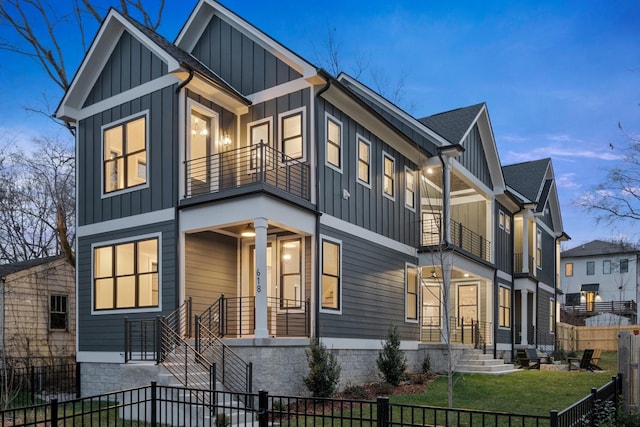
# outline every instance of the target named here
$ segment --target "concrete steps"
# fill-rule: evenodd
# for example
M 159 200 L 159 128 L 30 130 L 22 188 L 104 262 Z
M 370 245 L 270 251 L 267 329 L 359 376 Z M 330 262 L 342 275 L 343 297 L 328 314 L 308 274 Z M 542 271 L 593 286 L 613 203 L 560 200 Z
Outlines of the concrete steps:
M 493 359 L 492 354 L 483 354 L 482 350 L 476 349 L 466 349 L 455 366 L 455 371 L 459 373 L 476 373 L 492 375 L 501 375 L 519 371 L 510 363 L 506 363 L 501 359 Z

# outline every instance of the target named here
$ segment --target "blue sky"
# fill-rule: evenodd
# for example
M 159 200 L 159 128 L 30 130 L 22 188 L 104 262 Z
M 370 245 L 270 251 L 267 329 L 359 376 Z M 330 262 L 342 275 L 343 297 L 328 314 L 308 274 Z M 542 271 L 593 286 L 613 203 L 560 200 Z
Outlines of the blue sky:
M 298 1 L 258 2 L 242 0 L 225 0 L 224 5 L 312 63 L 321 65 L 328 32 L 334 27 L 344 71 L 355 73 L 355 58 L 361 58 L 368 65 L 359 78 L 374 88 L 372 74 L 388 82 L 388 88 L 404 80 L 400 105 L 417 118 L 481 102 L 487 103 L 502 164 L 508 164 L 548 157 L 552 158 L 558 185 L 565 231 L 573 238 L 568 247 L 598 239 L 625 237 L 634 240 L 640 239 L 640 224 L 596 225 L 590 214 L 574 206 L 573 201 L 603 179 L 606 170 L 620 161 L 625 138 L 618 128 L 619 121 L 632 136 L 640 134 L 640 6 L 639 0 L 451 2 L 335 1 L 329 0 L 304 4 Z M 38 134 L 66 134 L 47 119 L 25 111 L 24 106 L 43 106 L 43 93 L 54 108 L 62 95 L 33 60 L 0 50 L 0 138 L 22 145 Z M 197 1 L 193 0 L 168 0 L 159 33 L 173 41 Z M 66 61 L 74 72 L 81 58 L 81 48 L 69 30 L 64 46 L 71 53 Z M 7 29 L 0 27 L 0 38 L 8 38 Z M 60 2 L 57 11 L 63 14 L 66 2 Z

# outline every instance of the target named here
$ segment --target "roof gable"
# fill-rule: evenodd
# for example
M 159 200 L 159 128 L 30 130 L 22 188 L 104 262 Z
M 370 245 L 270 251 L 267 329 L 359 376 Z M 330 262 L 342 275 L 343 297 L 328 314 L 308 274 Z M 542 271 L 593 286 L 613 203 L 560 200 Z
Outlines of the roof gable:
M 531 202 L 539 203 L 539 197 L 542 192 L 550 165 L 550 158 L 538 160 L 503 166 L 503 173 L 507 186 L 508 186 L 527 199 L 521 201 L 525 203 Z
M 36 267 L 42 265 L 53 262 L 58 261 L 63 259 L 63 257 L 59 255 L 48 257 L 18 262 L 0 265 L 0 278 L 4 278 L 9 275 L 13 274 Z
M 596 256 L 616 254 L 629 254 L 627 253 L 635 254 L 640 252 L 640 248 L 637 247 L 630 243 L 624 242 L 611 242 L 599 240 L 594 240 L 584 244 L 561 252 L 561 257 L 565 258 L 572 257 L 579 257 Z
M 436 132 L 452 144 L 458 144 L 462 143 L 463 138 L 467 135 L 476 120 L 485 103 L 480 103 L 471 106 L 440 113 L 417 120 Z

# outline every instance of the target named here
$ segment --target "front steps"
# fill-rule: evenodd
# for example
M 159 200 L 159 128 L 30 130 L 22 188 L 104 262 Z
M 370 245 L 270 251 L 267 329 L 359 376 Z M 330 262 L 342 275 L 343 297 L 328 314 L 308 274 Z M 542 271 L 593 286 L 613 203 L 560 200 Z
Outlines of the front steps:
M 455 367 L 455 372 L 468 374 L 472 373 L 476 373 L 494 375 L 501 375 L 519 371 L 510 363 L 506 363 L 501 359 L 493 359 L 492 355 L 488 354 L 484 354 L 482 350 L 476 349 L 465 349 L 464 352 L 458 361 Z

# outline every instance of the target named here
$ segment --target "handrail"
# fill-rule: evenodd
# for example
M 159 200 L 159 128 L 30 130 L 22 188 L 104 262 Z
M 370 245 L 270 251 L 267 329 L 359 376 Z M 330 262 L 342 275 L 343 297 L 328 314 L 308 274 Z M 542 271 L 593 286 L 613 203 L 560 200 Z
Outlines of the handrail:
M 165 324 L 180 336 L 184 338 L 192 337 L 192 298 L 188 297 L 176 310 L 164 317 Z
M 485 260 L 491 260 L 491 241 L 487 239 L 482 235 L 474 231 L 455 220 L 451 220 L 450 229 L 451 227 L 451 242 L 442 242 L 443 234 L 441 220 L 438 218 L 422 221 L 421 230 L 421 241 L 423 246 L 435 246 L 444 243 L 450 243 Z
M 449 317 L 449 323 L 450 327 L 449 334 L 450 343 L 473 344 L 475 348 L 484 348 L 490 341 L 492 334 L 492 323 L 484 321 L 454 317 Z M 428 316 L 422 318 L 423 341 L 430 342 L 444 342 L 445 338 L 441 316 Z

